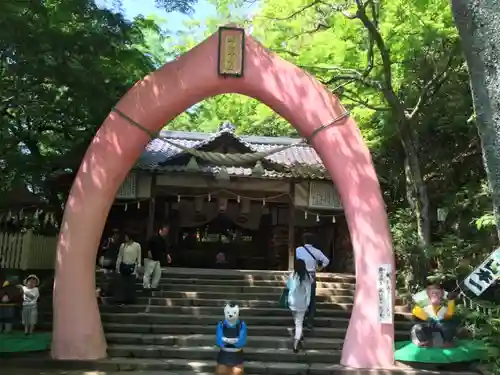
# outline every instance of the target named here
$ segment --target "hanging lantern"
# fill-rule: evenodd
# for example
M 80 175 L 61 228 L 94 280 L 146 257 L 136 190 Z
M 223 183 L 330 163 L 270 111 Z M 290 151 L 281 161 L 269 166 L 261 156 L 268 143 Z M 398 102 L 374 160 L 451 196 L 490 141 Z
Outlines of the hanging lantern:
M 437 211 L 437 220 L 440 222 L 445 222 L 448 215 L 448 210 L 445 208 L 438 208 Z

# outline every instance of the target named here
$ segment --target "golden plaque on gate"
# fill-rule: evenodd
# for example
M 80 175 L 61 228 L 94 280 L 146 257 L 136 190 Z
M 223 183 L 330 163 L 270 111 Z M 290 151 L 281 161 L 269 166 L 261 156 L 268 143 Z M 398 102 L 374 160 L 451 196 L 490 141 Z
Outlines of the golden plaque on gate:
M 244 44 L 245 32 L 243 28 L 219 27 L 219 34 L 218 57 L 218 74 L 224 76 L 242 77 L 244 69 Z

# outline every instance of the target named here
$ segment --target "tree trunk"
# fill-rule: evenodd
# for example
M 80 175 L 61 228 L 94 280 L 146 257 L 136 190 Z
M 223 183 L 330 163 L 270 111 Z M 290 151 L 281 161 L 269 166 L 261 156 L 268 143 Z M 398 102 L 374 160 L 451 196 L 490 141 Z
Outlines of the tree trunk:
M 431 233 L 430 235 L 431 225 L 429 215 L 429 200 L 427 191 L 427 187 L 423 179 L 417 148 L 413 146 L 412 142 L 406 141 L 405 173 L 406 179 L 407 198 L 411 207 L 414 211 L 417 222 L 418 235 L 420 248 L 425 249 L 431 245 Z
M 483 158 L 492 194 L 493 203 L 498 235 L 500 239 L 500 0 L 451 0 L 454 19 L 462 41 L 465 57 L 468 65 L 476 117 L 476 122 L 482 145 Z
M 418 135 L 414 130 L 412 120 L 406 118 L 403 113 L 394 112 L 399 118 L 399 126 L 398 128 L 399 138 L 405 153 L 404 170 L 406 181 L 406 196 L 410 207 L 414 212 L 415 217 L 417 221 L 417 226 L 419 243 L 419 247 L 422 251 L 431 245 L 431 224 L 429 214 L 429 200 L 427 187 L 423 178 L 419 155 L 419 146 Z
M 418 250 L 414 251 L 410 259 L 410 266 L 412 270 L 412 280 L 408 281 L 411 287 L 423 284 L 427 276 L 428 268 L 428 263 L 425 250 L 431 246 L 431 225 L 429 215 L 429 200 L 427 191 L 427 187 L 423 179 L 421 167 L 418 152 L 418 145 L 417 134 L 412 132 L 411 125 L 408 120 L 402 125 L 401 142 L 405 150 L 405 161 L 406 193 L 408 202 L 410 207 L 413 211 L 416 221 L 418 238 Z M 407 285 L 408 291 L 412 290 Z

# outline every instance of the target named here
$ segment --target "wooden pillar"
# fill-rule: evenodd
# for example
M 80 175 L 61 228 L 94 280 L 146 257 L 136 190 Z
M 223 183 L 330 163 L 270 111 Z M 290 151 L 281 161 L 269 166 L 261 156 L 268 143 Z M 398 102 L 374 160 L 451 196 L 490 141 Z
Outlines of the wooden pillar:
M 292 271 L 294 267 L 295 251 L 295 216 L 294 195 L 295 185 L 293 181 L 290 181 L 290 196 L 289 209 L 288 232 L 288 269 Z
M 151 181 L 150 196 L 148 211 L 148 217 L 146 235 L 147 239 L 149 239 L 154 233 L 154 225 L 156 213 L 156 177 L 154 174 Z

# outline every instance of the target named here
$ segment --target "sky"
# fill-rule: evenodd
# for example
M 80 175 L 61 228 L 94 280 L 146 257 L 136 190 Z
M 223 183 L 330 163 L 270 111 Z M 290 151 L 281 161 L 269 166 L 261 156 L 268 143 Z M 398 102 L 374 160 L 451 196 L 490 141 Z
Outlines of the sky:
M 139 15 L 148 16 L 154 15 L 163 19 L 168 19 L 168 28 L 172 31 L 182 31 L 184 28 L 183 23 L 190 20 L 199 19 L 216 15 L 216 8 L 206 0 L 199 0 L 197 4 L 194 6 L 195 10 L 194 14 L 190 16 L 179 13 L 178 12 L 168 13 L 162 9 L 155 6 L 155 0 L 122 0 L 124 13 L 125 17 L 130 20 Z M 100 7 L 112 7 L 112 0 L 95 0 L 95 3 Z

